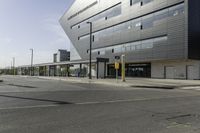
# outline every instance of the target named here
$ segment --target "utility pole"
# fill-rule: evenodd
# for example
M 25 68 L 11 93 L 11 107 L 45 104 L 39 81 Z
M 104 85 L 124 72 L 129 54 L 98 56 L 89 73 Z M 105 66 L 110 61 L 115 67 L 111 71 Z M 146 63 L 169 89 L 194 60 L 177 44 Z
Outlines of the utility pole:
M 90 24 L 90 47 L 89 52 L 90 50 L 89 61 L 89 79 L 92 79 L 92 69 L 91 71 L 92 67 L 91 69 L 92 65 L 92 60 L 91 62 L 92 58 L 92 22 L 87 22 L 87 24 Z
M 15 57 L 13 57 L 13 75 L 15 75 Z
M 31 63 L 30 76 L 33 76 L 33 49 L 29 49 L 31 50 Z
M 12 75 L 13 65 L 13 61 L 11 61 L 11 65 L 10 70 L 8 73 L 10 75 Z

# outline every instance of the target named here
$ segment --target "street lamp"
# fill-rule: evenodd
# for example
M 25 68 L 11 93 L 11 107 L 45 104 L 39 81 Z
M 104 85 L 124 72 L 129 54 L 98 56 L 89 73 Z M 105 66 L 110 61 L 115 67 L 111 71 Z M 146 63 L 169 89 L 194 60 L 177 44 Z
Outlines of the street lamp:
M 15 75 L 15 57 L 13 57 L 13 75 Z
M 89 52 L 90 50 L 89 61 L 89 79 L 92 79 L 91 69 L 92 65 L 91 61 L 92 59 L 91 60 L 92 56 L 92 22 L 87 22 L 87 24 L 90 24 L 90 47 Z
M 31 50 L 31 65 L 30 76 L 33 76 L 33 49 L 29 49 Z

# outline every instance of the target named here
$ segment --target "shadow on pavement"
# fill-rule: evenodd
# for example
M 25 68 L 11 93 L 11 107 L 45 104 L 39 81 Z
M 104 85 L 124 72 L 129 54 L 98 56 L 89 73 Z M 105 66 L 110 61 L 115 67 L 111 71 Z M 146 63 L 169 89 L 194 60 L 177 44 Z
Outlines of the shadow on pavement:
M 52 103 L 62 105 L 69 104 L 74 104 L 69 102 L 63 101 L 50 100 L 46 99 L 34 98 L 23 97 L 15 96 L 4 95 L 0 95 L 0 97 L 12 98 L 19 99 L 29 100 L 36 101 L 49 102 L 54 102 Z
M 170 89 L 168 90 L 172 89 L 175 89 L 177 87 L 173 86 L 131 86 L 131 87 L 144 88 L 158 89 Z
M 38 88 L 33 86 L 22 85 L 10 84 L 6 84 L 6 85 L 18 87 L 29 88 Z

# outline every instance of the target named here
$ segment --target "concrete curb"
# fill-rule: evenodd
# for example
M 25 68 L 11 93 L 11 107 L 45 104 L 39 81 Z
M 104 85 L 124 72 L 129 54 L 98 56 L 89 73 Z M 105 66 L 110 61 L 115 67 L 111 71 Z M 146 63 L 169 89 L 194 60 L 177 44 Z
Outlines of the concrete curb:
M 126 83 L 118 82 L 107 82 L 99 80 L 95 80 L 83 79 L 72 79 L 68 78 L 68 79 L 53 77 L 55 78 L 49 77 L 38 77 L 36 78 L 42 79 L 53 80 L 62 81 L 76 83 L 83 83 L 92 84 L 90 83 L 96 84 L 107 85 L 114 86 L 127 87 L 131 87 L 131 85 Z
M 104 80 L 102 79 L 94 79 L 90 80 L 86 78 L 71 78 L 53 77 L 40 77 L 36 76 L 32 77 L 28 76 L 20 76 L 27 78 L 27 77 L 34 78 L 49 80 L 53 80 L 62 81 L 66 82 L 75 83 L 94 84 L 106 85 L 119 87 L 123 87 L 140 88 L 145 88 L 156 89 L 171 90 L 175 89 L 190 90 L 195 90 L 199 89 L 200 91 L 200 84 L 193 84 L 191 83 L 186 85 L 182 84 L 183 85 L 178 84 L 174 84 L 160 83 L 156 81 L 155 81 L 156 83 L 149 84 L 149 82 L 147 79 L 147 83 L 143 82 L 141 83 L 137 83 L 138 79 L 132 81 L 122 82 L 120 81 L 122 80 L 115 81 L 117 80 L 111 79 Z

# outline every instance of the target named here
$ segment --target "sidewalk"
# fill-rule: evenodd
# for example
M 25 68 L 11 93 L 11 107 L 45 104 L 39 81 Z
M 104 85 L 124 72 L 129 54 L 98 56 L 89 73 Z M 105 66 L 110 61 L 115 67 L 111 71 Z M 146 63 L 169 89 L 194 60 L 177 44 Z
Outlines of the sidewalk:
M 91 83 L 108 85 L 125 87 L 129 87 L 146 88 L 151 88 L 168 89 L 188 89 L 199 88 L 200 90 L 200 81 L 198 80 L 183 80 L 165 79 L 158 79 L 140 78 L 128 78 L 127 77 L 126 82 L 122 82 L 119 78 L 118 80 L 114 79 L 94 79 L 90 80 L 87 78 L 83 78 L 65 77 L 36 77 L 42 79 L 57 80 L 70 82 L 81 83 Z

